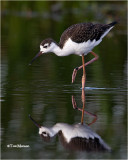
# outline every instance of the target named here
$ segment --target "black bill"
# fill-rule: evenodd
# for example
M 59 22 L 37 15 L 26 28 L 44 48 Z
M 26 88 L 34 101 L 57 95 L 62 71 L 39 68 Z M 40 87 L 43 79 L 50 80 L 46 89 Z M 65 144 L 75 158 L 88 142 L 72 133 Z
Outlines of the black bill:
M 31 116 L 29 113 L 29 117 L 38 128 L 40 128 L 42 127 L 38 124 L 37 123 Z
M 30 66 L 33 62 L 33 60 L 34 62 L 36 58 L 43 54 L 43 52 L 39 52 L 32 60 L 29 64 Z

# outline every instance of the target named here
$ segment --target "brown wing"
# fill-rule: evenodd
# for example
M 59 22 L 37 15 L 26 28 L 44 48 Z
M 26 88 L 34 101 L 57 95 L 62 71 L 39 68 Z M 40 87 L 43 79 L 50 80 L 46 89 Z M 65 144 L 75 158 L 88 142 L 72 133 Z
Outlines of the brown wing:
M 66 29 L 63 33 L 60 39 L 59 45 L 62 49 L 64 45 L 64 43 L 69 39 L 67 38 L 71 38 L 74 42 L 79 43 L 85 42 L 89 40 L 93 41 L 95 39 L 97 41 L 99 40 L 101 36 L 105 33 L 105 31 L 111 27 L 112 25 L 112 23 L 107 25 L 100 24 L 84 23 L 78 23 L 80 24 L 75 24 Z

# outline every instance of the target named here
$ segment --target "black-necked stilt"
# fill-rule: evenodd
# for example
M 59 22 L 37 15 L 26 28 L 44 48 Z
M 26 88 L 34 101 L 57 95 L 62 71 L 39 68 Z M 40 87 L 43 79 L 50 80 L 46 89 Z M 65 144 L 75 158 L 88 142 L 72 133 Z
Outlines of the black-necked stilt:
M 53 39 L 49 38 L 42 41 L 40 45 L 40 51 L 32 60 L 30 64 L 38 57 L 43 54 L 45 53 L 52 52 L 56 54 L 58 56 L 67 56 L 71 54 L 75 54 L 81 56 L 82 56 L 82 61 L 83 65 L 74 69 L 72 76 L 72 83 L 74 82 L 77 72 L 79 69 L 83 68 L 82 87 L 83 89 L 85 86 L 85 82 L 86 78 L 85 67 L 86 66 L 91 63 L 98 59 L 98 55 L 96 53 L 92 52 L 92 49 L 96 46 L 102 41 L 103 37 L 107 35 L 107 34 L 114 26 L 117 22 L 116 21 L 109 24 L 101 24 L 83 23 L 75 24 L 66 29 L 61 36 L 59 44 L 56 43 Z M 88 54 L 89 53 L 90 53 L 95 56 L 94 57 L 93 59 L 86 63 L 84 61 L 84 56 Z
M 42 126 L 41 126 L 29 115 L 30 118 L 39 129 L 39 133 L 42 138 L 46 141 L 51 140 L 49 139 L 53 137 L 57 134 L 58 134 L 62 143 L 66 148 L 76 150 L 96 151 L 111 151 L 111 149 L 102 139 L 98 134 L 93 131 L 92 131 L 90 127 L 84 124 L 85 125 L 79 124 L 81 123 L 77 124 L 71 125 L 64 123 L 58 123 L 54 125 L 54 126 L 50 128 Z

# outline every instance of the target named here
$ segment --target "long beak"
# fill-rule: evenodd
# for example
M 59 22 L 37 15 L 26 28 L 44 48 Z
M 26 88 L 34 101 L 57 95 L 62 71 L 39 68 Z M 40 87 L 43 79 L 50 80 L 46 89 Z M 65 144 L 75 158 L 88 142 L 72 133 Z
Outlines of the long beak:
M 38 128 L 40 128 L 42 127 L 38 124 L 37 123 L 31 116 L 29 113 L 29 117 Z
M 39 52 L 32 60 L 29 64 L 30 66 L 33 62 L 33 60 L 34 62 L 36 58 L 43 54 L 43 52 Z

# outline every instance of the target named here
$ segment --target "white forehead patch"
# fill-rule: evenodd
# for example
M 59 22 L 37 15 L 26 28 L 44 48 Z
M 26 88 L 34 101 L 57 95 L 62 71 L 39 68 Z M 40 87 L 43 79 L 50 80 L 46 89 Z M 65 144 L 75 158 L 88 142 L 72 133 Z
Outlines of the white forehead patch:
M 42 133 L 44 130 L 42 126 L 40 129 L 39 127 L 39 134 L 43 134 Z
M 43 51 L 43 47 L 44 46 L 40 45 L 40 51 Z

